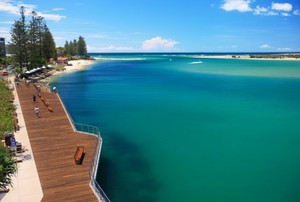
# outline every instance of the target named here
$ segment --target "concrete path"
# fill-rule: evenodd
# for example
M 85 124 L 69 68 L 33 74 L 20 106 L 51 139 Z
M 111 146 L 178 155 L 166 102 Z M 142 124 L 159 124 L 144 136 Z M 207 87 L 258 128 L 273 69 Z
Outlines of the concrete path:
M 14 88 L 13 93 L 15 97 L 14 104 L 16 105 L 16 109 L 18 121 L 20 128 L 20 130 L 15 133 L 15 137 L 17 141 L 22 143 L 22 148 L 23 146 L 25 150 L 22 154 L 18 154 L 18 158 L 23 160 L 17 164 L 18 166 L 18 170 L 15 176 L 12 178 L 13 182 L 13 187 L 9 187 L 10 192 L 4 193 L 0 193 L 0 202 L 38 202 L 42 200 L 43 194 L 42 188 L 41 186 L 39 177 L 34 159 L 25 123 L 23 116 L 21 107 L 16 89 L 15 83 L 13 81 L 15 77 L 9 77 Z

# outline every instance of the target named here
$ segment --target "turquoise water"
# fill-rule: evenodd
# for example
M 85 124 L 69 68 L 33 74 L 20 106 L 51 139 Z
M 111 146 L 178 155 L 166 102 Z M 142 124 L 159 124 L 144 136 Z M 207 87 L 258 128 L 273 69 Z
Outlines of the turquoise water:
M 51 85 L 56 85 L 69 111 L 76 122 L 99 126 L 104 141 L 101 156 L 98 177 L 99 183 L 112 201 L 242 201 L 300 201 L 300 79 L 300 61 L 275 61 L 199 58 L 197 54 L 104 54 L 92 56 L 103 59 L 86 70 L 62 76 Z

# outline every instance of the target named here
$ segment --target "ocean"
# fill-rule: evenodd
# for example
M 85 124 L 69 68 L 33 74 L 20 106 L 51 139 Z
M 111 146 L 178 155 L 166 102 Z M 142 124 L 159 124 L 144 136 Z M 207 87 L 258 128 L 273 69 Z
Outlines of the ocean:
M 92 56 L 100 60 L 85 70 L 59 76 L 51 85 L 56 86 L 68 110 L 75 122 L 98 126 L 101 132 L 103 142 L 97 180 L 111 201 L 133 202 L 138 201 L 164 202 L 169 201 L 242 202 L 265 201 L 300 202 L 300 61 L 201 58 L 202 54 L 141 54 L 92 54 Z

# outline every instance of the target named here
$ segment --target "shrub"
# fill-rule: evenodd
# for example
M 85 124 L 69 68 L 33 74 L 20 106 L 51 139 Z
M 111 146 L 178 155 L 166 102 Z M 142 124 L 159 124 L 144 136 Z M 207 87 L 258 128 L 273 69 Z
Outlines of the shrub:
M 16 162 L 11 155 L 10 152 L 9 148 L 2 146 L 0 146 L 0 189 L 5 190 L 3 191 L 8 191 L 7 186 L 10 185 L 12 186 L 12 181 L 11 177 L 15 174 L 17 170 L 17 166 Z

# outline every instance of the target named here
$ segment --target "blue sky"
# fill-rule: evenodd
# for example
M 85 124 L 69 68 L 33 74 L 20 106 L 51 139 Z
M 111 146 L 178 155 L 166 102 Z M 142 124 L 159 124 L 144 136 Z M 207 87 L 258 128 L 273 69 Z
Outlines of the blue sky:
M 300 52 L 300 0 L 191 0 L 187 1 L 181 0 L 166 1 L 160 0 L 66 0 L 62 1 L 54 0 L 49 1 L 33 0 L 16 1 L 12 0 L 0 0 L 0 37 L 4 37 L 8 42 L 10 37 L 9 33 L 14 20 L 18 20 L 20 16 L 18 12 L 20 6 L 23 5 L 28 13 L 33 10 L 45 18 L 47 24 L 54 37 L 57 46 L 63 46 L 66 40 L 70 41 L 83 35 L 87 44 L 88 52 L 263 52 L 267 51 L 276 52 Z

